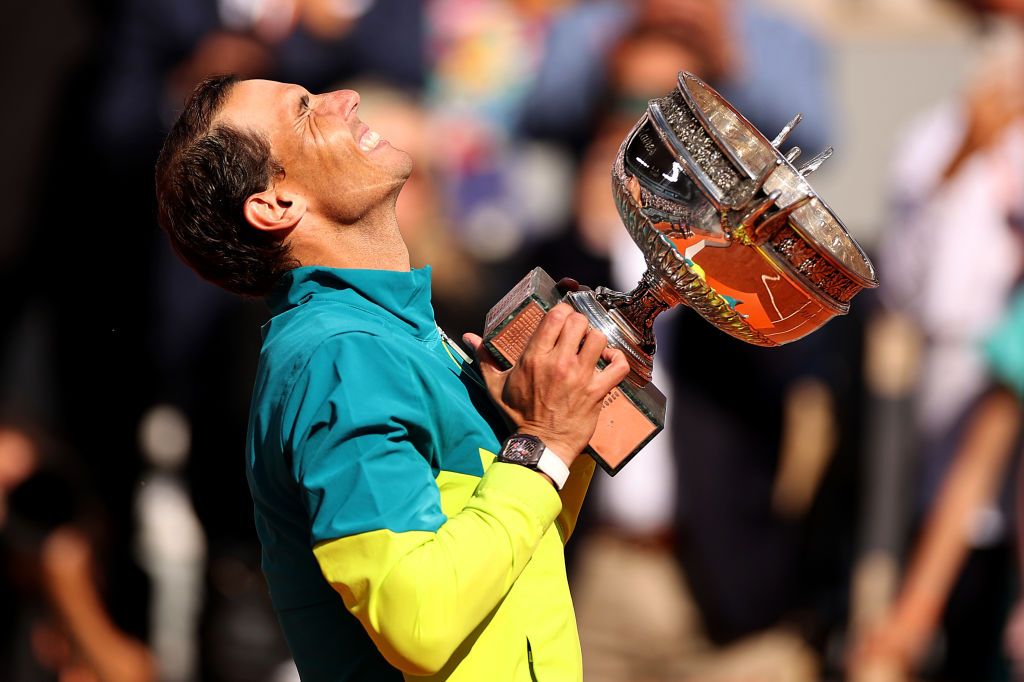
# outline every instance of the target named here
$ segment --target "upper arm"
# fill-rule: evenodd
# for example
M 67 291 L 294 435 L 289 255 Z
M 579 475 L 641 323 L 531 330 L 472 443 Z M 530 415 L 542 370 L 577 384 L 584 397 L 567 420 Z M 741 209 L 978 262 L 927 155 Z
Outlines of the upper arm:
M 405 358 L 391 351 L 379 337 L 364 333 L 351 333 L 332 337 L 318 347 L 292 389 L 284 406 L 286 447 L 291 453 L 292 473 L 301 490 L 311 525 L 311 544 L 374 530 L 404 531 L 408 530 L 435 531 L 445 520 L 430 459 L 430 435 L 416 373 Z
M 285 401 L 284 439 L 292 454 L 292 469 L 310 518 L 312 550 L 324 575 L 391 665 L 414 675 L 437 671 L 506 594 L 527 563 L 562 506 L 552 487 L 535 473 L 513 465 L 492 465 L 463 507 L 449 519 L 443 512 L 435 474 L 438 455 L 421 376 L 406 355 L 389 351 L 387 341 L 361 332 L 332 339 L 316 351 Z

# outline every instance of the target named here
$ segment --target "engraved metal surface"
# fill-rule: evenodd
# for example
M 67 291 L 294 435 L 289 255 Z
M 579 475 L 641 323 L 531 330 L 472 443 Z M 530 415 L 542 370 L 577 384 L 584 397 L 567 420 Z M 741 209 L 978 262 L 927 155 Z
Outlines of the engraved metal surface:
M 877 287 L 877 277 L 872 264 L 837 216 L 820 198 L 801 172 L 794 167 L 791 160 L 782 155 L 787 160 L 769 176 L 764 186 L 766 192 L 781 191 L 780 205 L 787 205 L 801 197 L 810 194 L 815 198 L 809 205 L 796 211 L 792 219 L 795 228 L 803 237 L 865 288 Z M 755 177 L 764 169 L 777 161 L 782 152 L 713 89 L 694 75 L 684 72 L 679 75 L 677 92 L 708 120 L 710 125 L 706 130 L 720 148 L 728 149 L 730 158 L 739 159 L 739 165 L 748 177 Z M 809 173 L 818 168 L 833 153 L 830 147 L 806 164 Z
M 642 281 L 655 281 L 659 298 L 671 307 L 685 303 L 721 329 L 740 339 L 756 345 L 767 346 L 779 345 L 744 323 L 740 314 L 729 306 L 728 302 L 687 266 L 684 259 L 670 239 L 656 229 L 643 213 L 642 208 L 627 190 L 627 183 L 622 166 L 621 152 L 613 167 L 613 176 L 618 176 L 617 181 L 613 181 L 613 195 L 624 225 L 645 256 L 648 268 Z M 654 319 L 646 320 L 630 320 L 636 328 L 651 328 Z M 617 300 L 608 297 L 609 305 L 614 308 L 617 304 Z
M 664 309 L 684 302 L 728 334 L 757 345 L 771 346 L 792 341 L 814 331 L 834 315 L 847 313 L 850 299 L 861 289 L 878 286 L 873 266 L 839 220 L 793 164 L 800 152 L 795 147 L 785 155 L 715 91 L 691 74 L 683 72 L 674 91 L 650 101 L 647 111 L 623 142 L 612 170 L 613 195 L 624 225 L 645 256 L 649 268 L 637 288 L 629 294 L 601 290 L 600 298 L 613 315 L 639 334 L 641 350 L 653 352 L 653 319 Z M 832 152 L 829 148 L 801 168 L 808 174 L 817 169 Z M 781 145 L 800 119 L 799 114 L 773 141 Z
M 632 325 L 623 318 L 614 316 L 613 312 L 606 310 L 593 291 L 583 290 L 567 294 L 567 301 L 579 312 L 586 316 L 591 326 L 605 334 L 611 347 L 617 348 L 623 351 L 630 366 L 631 374 L 626 378 L 639 386 L 645 385 L 651 381 L 653 368 L 653 335 L 650 346 L 644 345 L 644 339 Z

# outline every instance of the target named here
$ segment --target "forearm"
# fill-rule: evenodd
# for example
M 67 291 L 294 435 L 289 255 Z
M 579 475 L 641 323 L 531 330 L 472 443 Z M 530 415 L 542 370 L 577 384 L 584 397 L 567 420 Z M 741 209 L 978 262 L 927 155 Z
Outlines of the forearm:
M 88 558 L 92 554 L 85 540 L 74 531 L 60 528 L 48 538 L 44 549 L 42 570 L 45 588 L 51 604 L 77 649 L 100 678 L 109 682 L 146 682 L 155 678 L 153 659 L 144 646 L 118 629 L 108 615 L 91 573 Z
M 915 553 L 905 584 L 896 606 L 896 615 L 923 645 L 933 630 L 969 550 L 971 525 L 979 509 L 996 495 L 998 483 L 1006 467 L 1017 431 L 1018 409 L 1012 396 L 1004 392 L 997 392 L 985 399 L 979 406 L 940 492 L 936 505 L 927 522 L 919 549 Z
M 533 471 L 511 464 L 492 464 L 461 512 L 450 517 L 436 532 L 416 531 L 396 533 L 385 529 L 320 543 L 314 550 L 325 577 L 343 597 L 346 606 L 361 622 L 385 658 L 399 669 L 416 675 L 438 671 L 458 647 L 495 608 L 520 575 L 543 536 L 561 510 L 561 502 L 550 483 Z

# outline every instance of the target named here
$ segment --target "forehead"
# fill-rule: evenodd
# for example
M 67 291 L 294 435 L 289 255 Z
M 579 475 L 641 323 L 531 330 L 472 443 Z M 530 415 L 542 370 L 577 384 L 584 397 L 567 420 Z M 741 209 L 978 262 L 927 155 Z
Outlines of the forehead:
M 294 113 L 294 102 L 306 92 L 301 86 L 273 81 L 254 79 L 237 82 L 231 89 L 225 102 L 217 116 L 217 121 L 237 126 L 261 131 L 270 134 L 290 119 L 289 112 Z

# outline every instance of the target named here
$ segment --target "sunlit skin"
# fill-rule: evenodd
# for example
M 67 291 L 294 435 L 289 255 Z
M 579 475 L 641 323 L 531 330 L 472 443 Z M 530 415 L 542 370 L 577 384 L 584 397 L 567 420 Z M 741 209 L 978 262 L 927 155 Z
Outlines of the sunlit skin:
M 269 140 L 274 157 L 285 171 L 266 191 L 251 196 L 244 205 L 245 217 L 254 228 L 272 232 L 286 240 L 295 259 L 302 265 L 400 270 L 409 270 L 408 253 L 398 228 L 394 207 L 398 194 L 412 170 L 411 156 L 380 139 L 378 143 L 369 127 L 358 118 L 359 95 L 352 89 L 314 95 L 301 86 L 262 80 L 247 80 L 234 85 L 216 121 L 260 133 Z

